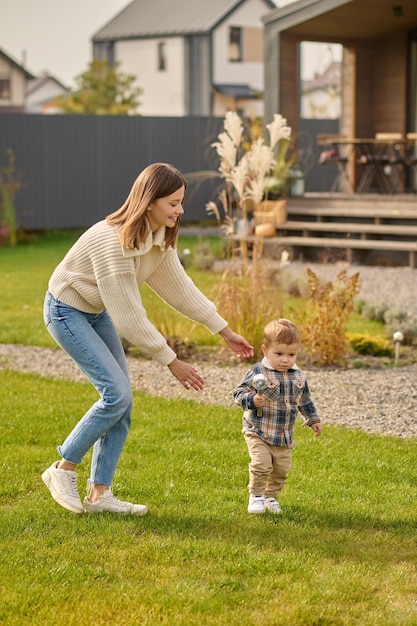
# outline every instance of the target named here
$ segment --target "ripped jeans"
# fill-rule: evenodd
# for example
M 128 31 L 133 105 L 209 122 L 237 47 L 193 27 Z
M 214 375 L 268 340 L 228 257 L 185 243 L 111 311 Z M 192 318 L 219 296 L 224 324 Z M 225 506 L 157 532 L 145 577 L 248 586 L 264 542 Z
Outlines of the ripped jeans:
M 72 359 L 96 389 L 100 397 L 83 416 L 58 450 L 64 460 L 78 465 L 89 449 L 93 446 L 90 482 L 111 486 L 116 467 L 130 427 L 133 398 L 125 354 L 119 337 L 107 312 L 96 314 L 85 313 L 63 303 L 47 292 L 44 305 L 44 321 L 49 332 L 58 344 Z

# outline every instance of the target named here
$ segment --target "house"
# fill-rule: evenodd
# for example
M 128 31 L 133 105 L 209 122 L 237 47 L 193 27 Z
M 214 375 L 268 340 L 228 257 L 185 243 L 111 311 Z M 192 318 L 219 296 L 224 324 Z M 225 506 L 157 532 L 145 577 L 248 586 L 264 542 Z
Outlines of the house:
M 92 37 L 94 57 L 115 64 L 119 64 L 120 70 L 137 77 L 137 84 L 142 90 L 140 113 L 147 116 L 223 116 L 226 111 L 231 109 L 247 115 L 263 115 L 264 72 L 263 61 L 263 28 L 262 17 L 276 6 L 271 0 L 177 0 L 152 0 L 135 0 Z
M 26 100 L 26 86 L 28 81 L 35 77 L 0 48 L 0 112 L 24 112 Z
M 60 96 L 65 96 L 69 93 L 69 89 L 53 76 L 44 73 L 39 76 L 28 81 L 26 89 L 26 113 L 56 113 L 57 111 L 53 101 Z
M 301 80 L 300 117 L 308 119 L 339 119 L 341 114 L 341 64 L 337 61 L 332 61 L 322 73 L 315 73 L 314 77 L 309 80 Z
M 341 68 L 341 110 L 336 129 L 327 121 L 326 125 L 315 124 L 317 134 L 310 136 L 314 149 L 318 150 L 317 133 L 338 133 L 348 138 L 374 138 L 377 134 L 397 133 L 401 136 L 417 131 L 417 0 L 297 0 L 291 4 L 271 12 L 263 18 L 265 29 L 265 119 L 278 110 L 287 118 L 296 135 L 305 129 L 304 121 L 299 115 L 300 85 L 298 78 L 300 47 L 305 42 L 323 42 L 341 45 L 343 50 Z M 360 164 L 359 150 L 346 151 L 349 161 L 346 169 L 352 189 L 362 189 L 360 182 L 364 167 Z M 411 189 L 417 186 L 415 167 L 406 173 L 405 187 Z M 319 180 L 315 172 L 310 171 L 311 179 Z
M 298 72 L 300 43 L 307 41 L 335 43 L 343 46 L 342 75 L 342 106 L 339 132 L 350 137 L 372 137 L 379 132 L 395 132 L 404 133 L 417 130 L 417 1 L 412 0 L 298 0 L 291 4 L 271 12 L 263 18 L 265 29 L 265 117 L 269 118 L 275 111 L 279 111 L 286 117 L 293 128 L 297 129 L 297 105 L 299 97 Z

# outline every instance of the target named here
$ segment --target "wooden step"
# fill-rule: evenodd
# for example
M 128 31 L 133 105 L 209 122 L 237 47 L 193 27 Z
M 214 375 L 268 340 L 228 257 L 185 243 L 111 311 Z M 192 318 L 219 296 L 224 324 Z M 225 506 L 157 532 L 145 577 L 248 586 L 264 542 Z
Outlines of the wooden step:
M 383 250 L 406 251 L 412 251 L 417 252 L 417 241 L 391 240 L 366 240 L 354 238 L 336 238 L 301 236 L 292 236 L 272 237 L 264 238 L 252 236 L 238 239 L 243 240 L 249 243 L 262 240 L 264 244 L 270 244 L 282 246 L 305 246 L 325 248 L 347 248 L 370 249 Z
M 417 225 L 408 225 L 386 224 L 380 224 L 370 223 L 370 224 L 346 222 L 301 221 L 295 220 L 289 220 L 279 226 L 278 231 L 300 230 L 310 232 L 339 232 L 347 235 L 353 233 L 362 235 L 365 238 L 367 234 L 386 235 L 393 235 L 413 237 L 417 237 Z
M 290 210 L 293 207 L 302 207 L 306 206 L 314 208 L 326 208 L 337 209 L 348 208 L 365 209 L 371 206 L 379 210 L 399 210 L 414 209 L 417 213 L 417 194 L 346 194 L 340 193 L 336 194 L 328 193 L 317 193 L 319 194 L 308 193 L 301 197 L 291 197 L 287 199 L 287 205 Z
M 322 205 L 318 206 L 305 205 L 294 205 L 286 207 L 288 216 L 305 216 L 328 217 L 366 218 L 377 220 L 386 219 L 394 220 L 409 219 L 417 221 L 417 207 L 408 206 L 399 208 L 394 206 L 383 208 L 370 204 L 364 207 L 349 206 L 345 205 L 340 207 L 330 207 Z
M 379 240 L 372 239 L 346 238 L 315 237 L 307 236 L 281 236 L 265 238 L 250 236 L 244 238 L 233 235 L 232 239 L 249 243 L 253 243 L 261 241 L 264 247 L 268 248 L 272 246 L 284 248 L 298 247 L 321 248 L 339 248 L 348 251 L 355 249 L 370 250 L 393 251 L 408 252 L 409 266 L 415 269 L 417 254 L 417 241 Z

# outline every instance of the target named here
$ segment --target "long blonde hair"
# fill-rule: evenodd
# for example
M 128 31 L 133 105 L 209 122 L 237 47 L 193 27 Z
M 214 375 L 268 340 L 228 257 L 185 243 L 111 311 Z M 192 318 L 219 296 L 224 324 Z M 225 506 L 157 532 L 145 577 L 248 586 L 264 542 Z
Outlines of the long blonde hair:
M 119 237 L 122 246 L 128 249 L 133 249 L 146 240 L 149 233 L 149 226 L 146 216 L 147 208 L 156 200 L 167 196 L 173 193 L 183 186 L 187 188 L 187 183 L 181 172 L 168 163 L 154 163 L 145 168 L 136 179 L 124 204 L 116 211 L 107 216 L 107 222 L 111 225 L 119 226 Z M 165 247 L 176 247 L 180 219 L 175 226 L 166 230 Z

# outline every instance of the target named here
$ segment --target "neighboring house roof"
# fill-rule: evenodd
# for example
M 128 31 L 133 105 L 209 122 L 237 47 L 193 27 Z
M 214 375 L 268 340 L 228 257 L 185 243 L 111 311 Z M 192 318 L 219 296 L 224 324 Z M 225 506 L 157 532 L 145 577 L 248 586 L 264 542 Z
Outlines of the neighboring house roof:
M 163 36 L 201 34 L 209 33 L 230 14 L 234 12 L 240 5 L 244 4 L 246 0 L 151 0 L 134 0 L 92 37 L 93 41 L 108 40 L 114 40 Z M 276 8 L 275 3 L 270 0 L 263 0 L 266 10 Z
M 52 83 L 56 85 L 56 86 L 66 92 L 68 89 L 66 86 L 54 77 L 48 74 L 43 74 L 40 76 L 36 77 L 29 80 L 26 91 L 27 95 L 32 95 L 43 87 L 47 84 L 51 84 Z
M 338 61 L 333 61 L 321 74 L 317 74 L 311 79 L 302 81 L 302 90 L 304 94 L 311 91 L 325 89 L 329 86 L 337 86 L 341 84 L 342 80 L 342 72 L 341 63 Z
M 228 97 L 236 99 L 258 99 L 262 98 L 262 93 L 252 88 L 246 84 L 214 84 L 213 89 L 219 93 Z
M 26 78 L 29 79 L 33 79 L 35 76 L 25 69 L 22 65 L 18 63 L 7 54 L 0 48 L 0 56 L 1 56 L 11 65 L 23 72 Z

